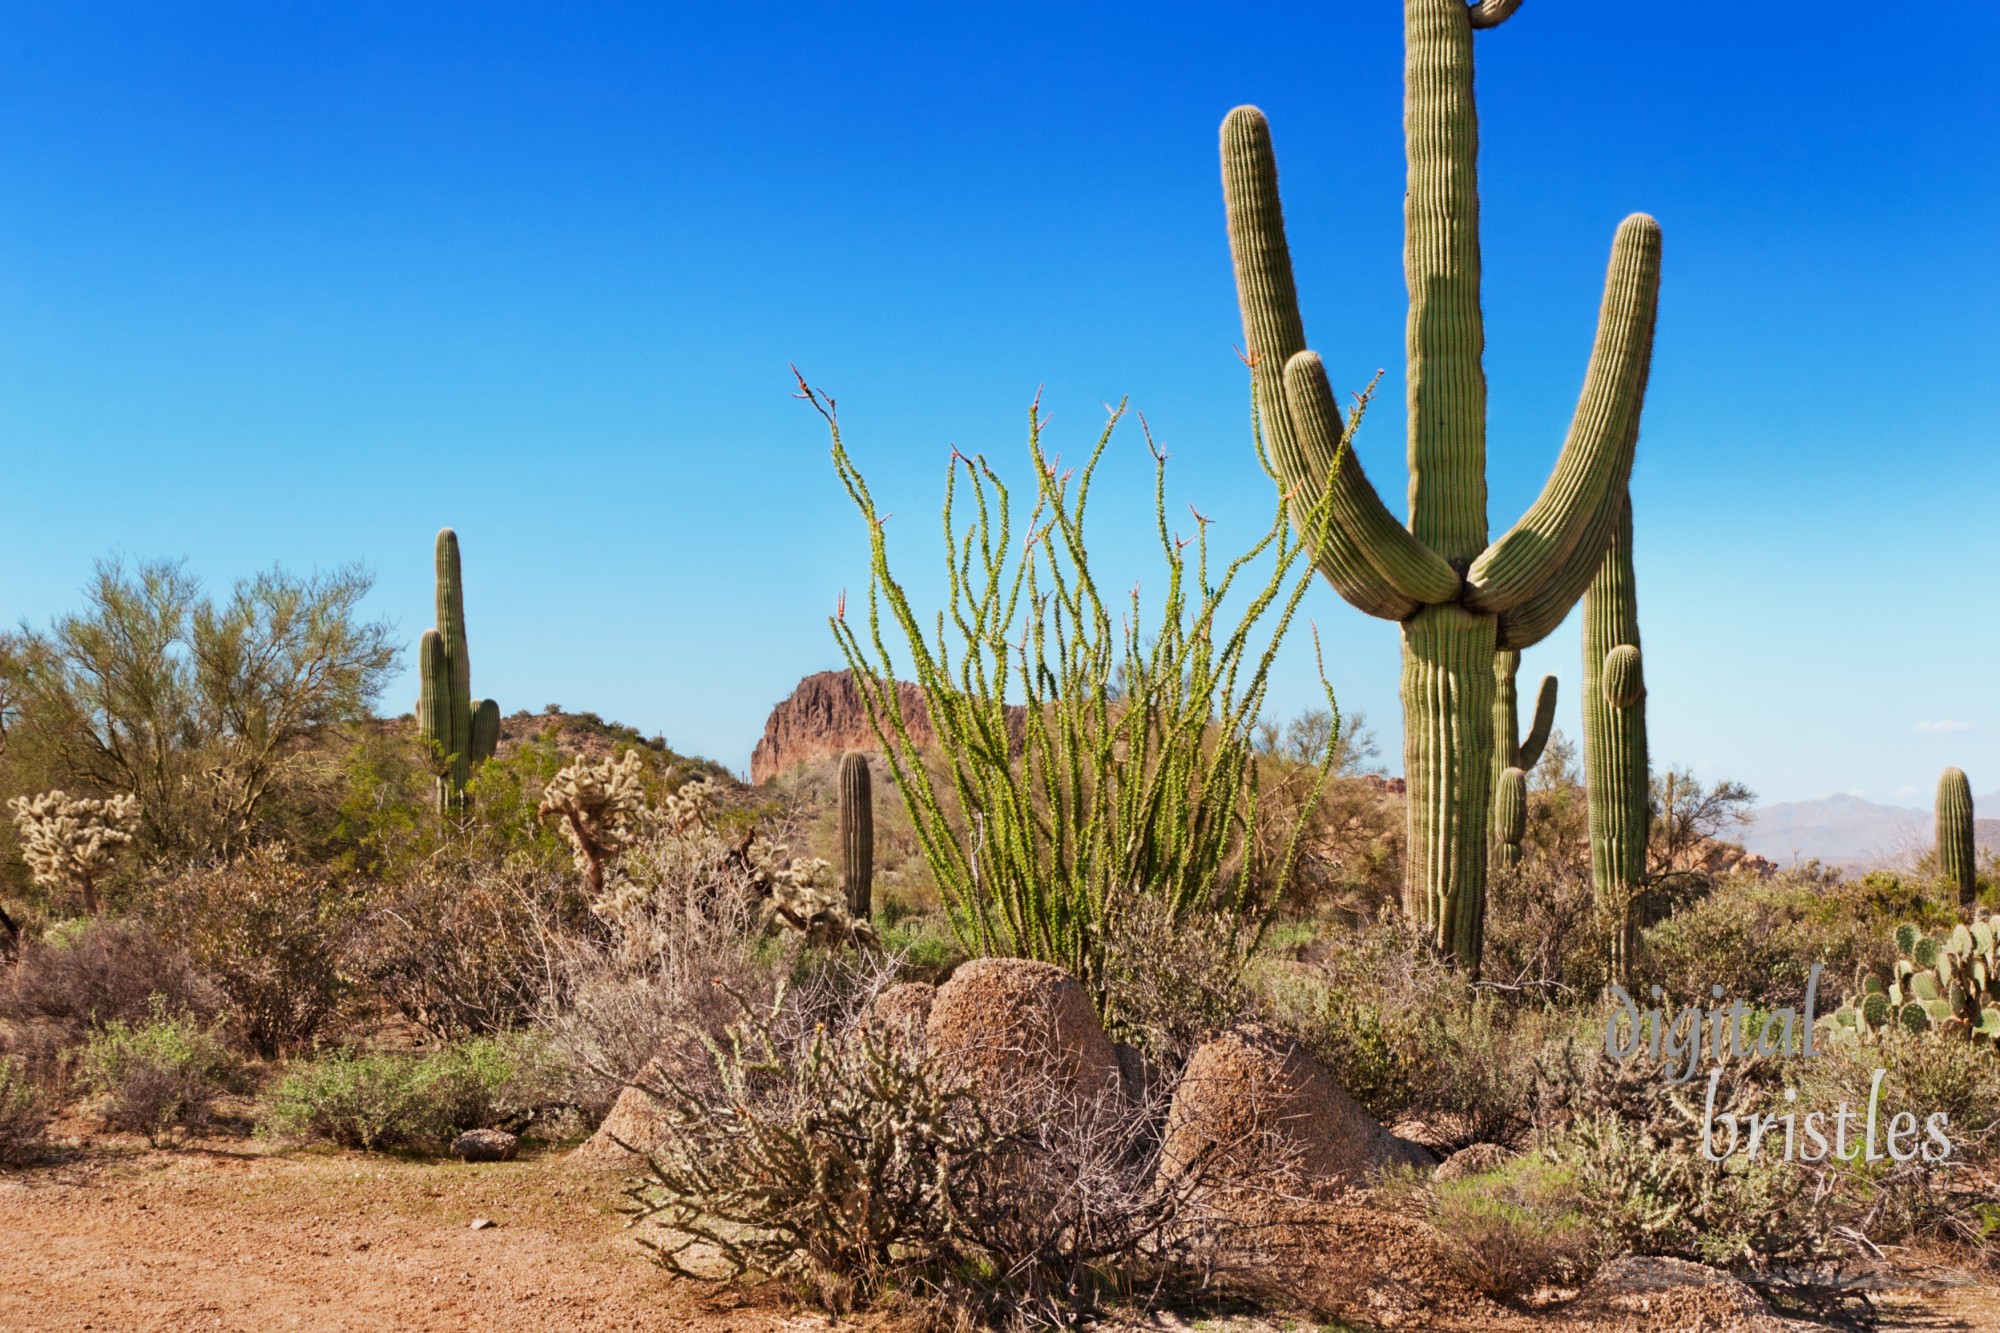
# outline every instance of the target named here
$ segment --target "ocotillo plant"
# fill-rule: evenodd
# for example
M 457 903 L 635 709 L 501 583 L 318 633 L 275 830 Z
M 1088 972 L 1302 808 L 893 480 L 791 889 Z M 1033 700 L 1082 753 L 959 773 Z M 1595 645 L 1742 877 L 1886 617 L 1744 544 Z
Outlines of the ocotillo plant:
M 497 702 L 488 698 L 474 703 L 471 697 L 460 556 L 455 532 L 441 528 L 435 544 L 437 627 L 424 632 L 419 643 L 420 698 L 417 711 L 420 737 L 431 753 L 438 779 L 439 807 L 446 812 L 462 809 L 472 766 L 493 756 L 497 745 L 500 717 Z
M 1551 730 L 1558 689 L 1557 677 L 1548 674 L 1541 682 L 1530 732 L 1524 741 L 1519 735 L 1517 676 L 1520 659 L 1519 650 L 1509 649 L 1498 652 L 1494 658 L 1495 696 L 1493 715 L 1495 738 L 1494 768 L 1495 772 L 1494 805 L 1495 854 L 1505 868 L 1519 865 L 1526 825 L 1526 776 L 1539 760 Z
M 1409 525 L 1395 521 L 1352 456 L 1333 468 L 1345 431 L 1321 358 L 1307 348 L 1284 229 L 1269 126 L 1256 107 L 1238 107 L 1225 119 L 1220 138 L 1231 247 L 1265 449 L 1283 485 L 1314 499 L 1323 488 L 1332 493 L 1333 532 L 1316 549 L 1321 572 L 1354 606 L 1402 625 L 1408 839 L 1404 909 L 1468 967 L 1476 967 L 1484 908 L 1493 763 L 1494 654 L 1539 642 L 1564 617 L 1593 577 L 1623 501 L 1649 369 L 1659 282 L 1660 233 L 1652 218 L 1634 214 L 1617 231 L 1590 368 L 1567 441 L 1541 496 L 1512 530 L 1489 545 L 1484 471 L 1486 414 L 1472 53 L 1474 29 L 1494 27 L 1515 12 L 1519 0 L 1406 0 L 1406 274 L 1411 301 L 1408 321 Z
M 1971 906 L 1977 893 L 1975 862 L 1974 807 L 1968 780 L 1963 770 L 1953 767 L 1944 770 L 1939 783 L 1936 799 L 1936 860 L 1939 874 L 1957 889 L 1961 905 Z
M 1611 918 L 1611 977 L 1626 982 L 1636 955 L 1650 816 L 1645 698 L 1632 555 L 1631 509 L 1628 495 L 1623 502 L 1620 520 L 1584 600 L 1582 705 L 1593 876 L 1598 905 Z
M 857 921 L 867 921 L 872 911 L 872 885 L 874 834 L 870 769 L 866 756 L 858 752 L 848 752 L 842 759 L 839 774 L 839 813 L 840 867 L 843 891 L 850 917 Z

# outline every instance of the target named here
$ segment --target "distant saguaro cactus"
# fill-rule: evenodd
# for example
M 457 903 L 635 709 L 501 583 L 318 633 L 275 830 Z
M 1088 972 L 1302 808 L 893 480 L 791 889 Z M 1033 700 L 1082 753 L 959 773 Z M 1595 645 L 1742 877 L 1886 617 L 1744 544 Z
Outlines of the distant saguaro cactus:
M 1974 808 L 1969 782 L 1965 773 L 1956 767 L 1949 767 L 1941 775 L 1936 798 L 1936 856 L 1939 874 L 1957 888 L 1961 906 L 1972 906 L 1976 895 Z
M 1264 447 L 1283 487 L 1313 500 L 1332 495 L 1332 531 L 1316 552 L 1320 570 L 1346 600 L 1367 613 L 1400 623 L 1403 643 L 1404 767 L 1408 785 L 1404 910 L 1441 947 L 1475 970 L 1482 940 L 1494 768 L 1494 654 L 1538 643 L 1565 617 L 1596 571 L 1628 481 L 1650 366 L 1660 274 L 1660 228 L 1645 214 L 1625 219 L 1614 241 L 1593 354 L 1567 440 L 1539 499 L 1504 537 L 1489 541 L 1486 476 L 1486 400 L 1473 61 L 1475 29 L 1492 29 L 1515 13 L 1520 0 L 1405 0 L 1405 132 L 1408 163 L 1404 256 L 1408 291 L 1409 523 L 1398 522 L 1362 472 L 1319 354 L 1308 349 L 1284 226 L 1270 129 L 1262 112 L 1249 105 L 1230 111 L 1221 128 L 1221 151 L 1230 243 Z
M 1583 657 L 1583 700 L 1585 757 L 1594 884 L 1600 909 L 1608 912 L 1613 922 L 1611 964 L 1613 981 L 1625 981 L 1635 960 L 1650 818 L 1648 753 L 1643 676 L 1632 553 L 1632 514 L 1627 495 L 1611 543 L 1584 598 Z
M 868 921 L 872 911 L 872 883 L 874 839 L 871 774 L 866 754 L 850 750 L 842 759 L 839 774 L 839 830 L 842 889 L 850 917 L 856 921 Z
M 1495 696 L 1493 714 L 1495 734 L 1495 778 L 1494 801 L 1495 854 L 1501 866 L 1509 868 L 1519 865 L 1526 826 L 1526 775 L 1539 761 L 1551 730 L 1558 691 L 1557 677 L 1548 674 L 1541 682 L 1530 732 L 1524 741 L 1519 735 L 1517 676 L 1521 654 L 1516 648 L 1498 651 L 1494 658 Z
M 449 812 L 462 809 L 473 765 L 492 757 L 497 747 L 500 717 L 498 703 L 491 699 L 472 701 L 460 557 L 456 535 L 450 527 L 439 531 L 435 549 L 437 627 L 424 632 L 419 643 L 420 696 L 417 711 L 420 739 L 430 751 L 437 774 L 440 809 Z

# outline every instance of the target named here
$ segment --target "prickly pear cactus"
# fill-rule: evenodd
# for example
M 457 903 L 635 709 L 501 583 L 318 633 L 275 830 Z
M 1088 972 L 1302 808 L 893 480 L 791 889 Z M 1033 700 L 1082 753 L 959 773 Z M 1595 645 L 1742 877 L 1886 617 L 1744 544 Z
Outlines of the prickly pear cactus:
M 1819 1022 L 1837 1044 L 1872 1043 L 1892 1024 L 1914 1034 L 1927 1032 L 1991 1043 L 2000 1042 L 2000 926 L 1981 908 L 1972 921 L 1955 926 L 1947 935 L 1926 935 L 1911 923 L 1899 926 L 1894 936 L 1898 957 L 1887 981 L 1861 970 L 1853 998 Z

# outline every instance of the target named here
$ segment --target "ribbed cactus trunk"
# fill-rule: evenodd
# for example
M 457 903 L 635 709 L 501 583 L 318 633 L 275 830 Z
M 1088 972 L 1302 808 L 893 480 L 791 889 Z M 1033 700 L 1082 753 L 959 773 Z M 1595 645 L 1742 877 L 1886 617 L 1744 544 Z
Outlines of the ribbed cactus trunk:
M 1406 0 L 1406 274 L 1410 295 L 1408 358 L 1410 518 L 1407 528 L 1387 510 L 1353 455 L 1322 359 L 1307 348 L 1284 228 L 1269 126 L 1255 107 L 1238 107 L 1222 126 L 1223 174 L 1233 260 L 1264 445 L 1281 487 L 1310 507 L 1330 491 L 1331 528 L 1315 554 L 1322 573 L 1355 607 L 1403 625 L 1404 755 L 1409 817 L 1404 905 L 1439 947 L 1476 970 L 1483 938 L 1489 816 L 1495 791 L 1495 653 L 1536 643 L 1554 628 L 1582 594 L 1607 543 L 1631 464 L 1650 358 L 1659 273 L 1659 232 L 1651 219 L 1634 215 L 1619 229 L 1585 390 L 1557 467 L 1534 506 L 1499 542 L 1488 544 L 1485 467 L 1486 408 L 1472 55 L 1473 29 L 1498 25 L 1519 0 Z
M 1975 858 L 1974 806 L 1968 779 L 1963 770 L 1953 767 L 1944 770 L 1939 783 L 1936 799 L 1936 859 L 1940 876 L 1956 889 L 1961 906 L 1972 907 L 1977 893 Z
M 439 809 L 448 813 L 463 810 L 473 765 L 493 756 L 498 743 L 500 715 L 495 700 L 472 701 L 460 554 L 455 532 L 447 527 L 437 535 L 435 550 L 435 600 L 437 627 L 424 633 L 419 646 L 420 699 L 418 709 L 419 732 L 437 767 Z
M 874 840 L 871 773 L 866 755 L 850 751 L 842 759 L 839 772 L 839 824 L 840 864 L 843 892 L 850 915 L 855 922 L 869 921 L 872 911 L 872 881 Z
M 1493 827 L 1495 860 L 1505 869 L 1520 865 L 1527 813 L 1526 776 L 1538 763 L 1551 730 L 1558 693 L 1557 677 L 1545 676 L 1540 684 L 1531 731 L 1525 741 L 1520 737 L 1517 680 L 1520 651 L 1509 649 L 1498 652 L 1494 659 L 1495 693 L 1493 720 L 1495 742 Z
M 1637 957 L 1650 816 L 1645 696 L 1632 553 L 1631 506 L 1626 498 L 1612 544 L 1586 594 L 1583 633 L 1583 719 L 1593 877 L 1599 908 L 1607 915 L 1611 929 L 1611 978 L 1621 983 L 1629 982 Z

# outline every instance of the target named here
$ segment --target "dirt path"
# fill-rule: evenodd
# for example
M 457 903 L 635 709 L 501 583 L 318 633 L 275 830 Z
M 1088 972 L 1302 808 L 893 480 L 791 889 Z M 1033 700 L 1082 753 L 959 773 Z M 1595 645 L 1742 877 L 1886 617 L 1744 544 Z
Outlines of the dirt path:
M 673 1280 L 647 1260 L 617 1213 L 616 1174 L 593 1174 L 558 1157 L 483 1166 L 413 1162 L 336 1152 L 269 1152 L 239 1140 L 180 1152 L 93 1149 L 50 1166 L 0 1176 L 0 1333 L 44 1333 L 211 1330 L 241 1333 L 389 1330 L 413 1333 L 525 1333 L 529 1330 L 669 1330 L 688 1333 L 805 1333 L 833 1327 L 827 1319 Z M 2000 1291 L 1986 1287 L 1885 1298 L 1883 1329 L 2000 1333 Z M 1394 1326 L 1519 1331 L 1546 1318 L 1493 1312 L 1498 1318 L 1447 1319 L 1406 1310 Z M 1554 1317 L 1566 1333 L 1657 1332 L 1675 1320 Z M 1259 1333 L 1299 1326 L 1288 1320 L 1176 1320 L 1170 1316 L 1139 1321 L 1150 1330 L 1200 1327 Z
M 411 1163 L 346 1154 L 197 1151 L 96 1154 L 0 1180 L 0 1332 L 66 1333 L 70 1330 L 226 1330 L 230 1333 L 288 1333 L 292 1330 L 687 1330 L 691 1333 L 797 1333 L 829 1327 L 823 1318 L 748 1306 L 671 1279 L 645 1260 L 615 1210 L 615 1180 L 581 1174 L 558 1159 L 476 1166 Z

